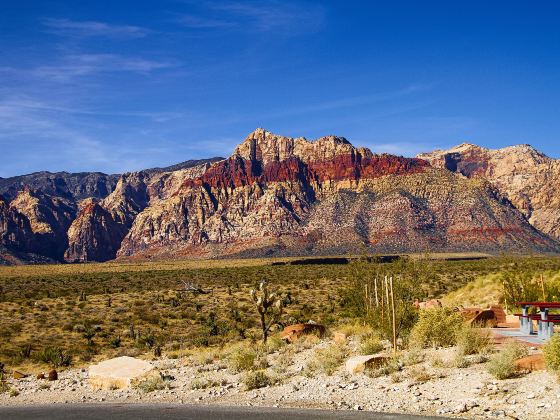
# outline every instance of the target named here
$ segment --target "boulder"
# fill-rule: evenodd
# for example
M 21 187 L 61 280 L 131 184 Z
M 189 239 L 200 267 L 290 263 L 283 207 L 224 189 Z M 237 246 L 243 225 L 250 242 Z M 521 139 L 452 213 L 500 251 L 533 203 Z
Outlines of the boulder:
M 50 371 L 49 370 L 48 376 L 48 380 L 50 381 L 54 381 L 58 380 L 58 372 L 54 369 Z
M 302 335 L 312 334 L 317 335 L 320 339 L 325 333 L 325 327 L 321 325 L 317 324 L 309 323 L 303 324 L 296 324 L 285 327 L 283 331 L 280 334 L 280 338 L 290 343 L 297 341 Z
M 362 373 L 366 367 L 378 367 L 384 365 L 389 360 L 390 356 L 381 353 L 379 354 L 372 355 L 354 356 L 347 360 L 345 366 L 348 373 L 353 374 Z
M 14 370 L 13 373 L 13 379 L 22 379 L 27 377 L 29 375 L 16 370 Z
M 97 390 L 103 389 L 105 390 L 130 388 L 147 379 L 161 376 L 159 372 L 151 363 L 138 359 L 126 356 L 122 356 L 104 361 L 96 365 L 90 366 L 89 371 L 89 382 L 92 389 Z
M 543 353 L 539 354 L 536 354 L 524 357 L 515 361 L 514 363 L 517 369 L 521 371 L 530 371 L 545 370 L 546 368 Z

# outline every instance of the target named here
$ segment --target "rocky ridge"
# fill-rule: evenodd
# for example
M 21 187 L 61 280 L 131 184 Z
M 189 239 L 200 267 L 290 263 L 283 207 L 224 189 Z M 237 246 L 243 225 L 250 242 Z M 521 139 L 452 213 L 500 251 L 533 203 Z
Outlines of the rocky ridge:
M 483 178 L 488 180 L 499 192 L 510 200 L 516 208 L 522 212 L 533 226 L 556 239 L 560 239 L 560 160 L 551 158 L 533 148 L 529 145 L 519 145 L 493 150 L 466 143 L 447 150 L 440 150 L 429 153 L 420 154 L 418 157 L 428 161 L 434 166 L 444 168 L 471 178 Z
M 547 252 L 557 248 L 557 243 L 530 226 L 522 215 L 487 183 L 457 176 L 444 169 L 431 168 L 425 160 L 374 154 L 367 149 L 353 147 L 346 139 L 330 136 L 311 141 L 278 136 L 263 129 L 256 129 L 238 146 L 231 157 L 210 167 L 202 176 L 186 180 L 180 189 L 169 198 L 151 205 L 137 216 L 119 251 L 118 256 L 159 255 L 214 256 L 228 254 L 252 256 L 330 254 L 357 252 L 362 245 L 375 252 L 397 252 L 449 250 L 519 250 L 536 249 Z
M 558 252 L 560 238 L 559 163 L 528 146 L 518 146 L 494 151 L 466 143 L 448 151 L 437 151 L 412 158 L 373 153 L 368 149 L 355 147 L 343 137 L 328 136 L 313 140 L 281 136 L 258 128 L 238 145 L 230 157 L 185 162 L 165 168 L 155 168 L 121 175 L 41 173 L 0 180 L 0 191 L 4 208 L 0 214 L 1 237 L 0 250 L 4 263 L 19 256 L 33 255 L 66 262 L 106 261 L 114 258 L 251 256 L 284 255 L 319 255 L 362 252 L 364 247 L 370 252 L 506 251 L 523 252 Z

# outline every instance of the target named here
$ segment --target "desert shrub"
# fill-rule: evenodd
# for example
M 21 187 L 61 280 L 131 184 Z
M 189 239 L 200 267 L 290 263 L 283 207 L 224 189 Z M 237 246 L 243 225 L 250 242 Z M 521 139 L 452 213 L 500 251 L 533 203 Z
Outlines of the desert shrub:
M 444 347 L 456 345 L 459 332 L 463 327 L 464 321 L 461 315 L 452 309 L 448 308 L 432 308 L 421 311 L 418 321 L 412 330 L 410 337 L 410 342 L 412 346 L 424 348 L 429 347 Z
M 334 344 L 324 348 L 316 350 L 313 358 L 306 364 L 305 373 L 308 376 L 313 376 L 318 373 L 326 374 L 330 376 L 339 368 L 347 355 L 347 349 L 344 345 Z
M 377 353 L 385 349 L 379 336 L 375 334 L 370 334 L 361 338 L 359 352 L 363 355 L 369 355 Z
M 352 272 L 350 285 L 342 292 L 341 306 L 344 308 L 343 315 L 359 318 L 366 322 L 373 330 L 378 331 L 383 339 L 393 340 L 392 308 L 387 299 L 384 289 L 385 277 L 394 279 L 393 283 L 396 335 L 397 339 L 406 340 L 416 321 L 418 312 L 413 304 L 416 298 L 420 298 L 422 292 L 418 286 L 426 276 L 427 266 L 424 261 L 401 258 L 392 264 L 382 264 L 373 259 L 363 259 L 350 265 Z
M 218 353 L 216 349 L 206 348 L 198 348 L 194 350 L 193 349 L 191 358 L 195 364 L 200 365 L 205 365 L 213 363 L 216 358 Z
M 377 377 L 384 376 L 392 375 L 402 370 L 402 366 L 401 365 L 396 357 L 392 357 L 388 359 L 382 364 L 375 366 L 366 366 L 364 373 L 368 376 L 375 378 Z
M 481 354 L 489 353 L 491 349 L 491 338 L 490 333 L 486 330 L 470 327 L 466 325 L 457 332 L 457 344 L 459 353 L 464 356 L 466 355 Z
M 523 357 L 528 354 L 527 348 L 519 343 L 512 340 L 505 344 L 499 353 L 497 353 L 491 357 L 487 365 L 488 372 L 496 378 L 501 380 L 511 378 L 517 376 L 518 372 L 514 364 L 515 360 Z
M 292 365 L 294 357 L 295 352 L 293 347 L 285 347 L 273 364 L 273 370 L 278 373 L 285 373 L 290 366 Z
M 271 336 L 267 341 L 266 345 L 266 349 L 268 353 L 273 353 L 279 350 L 286 345 L 286 342 L 278 337 L 279 336 Z
M 560 374 L 560 335 L 555 334 L 547 341 L 543 347 L 544 358 L 547 368 L 551 371 Z
M 147 393 L 167 388 L 167 384 L 165 380 L 160 376 L 153 376 L 137 384 L 137 388 L 143 392 Z
M 27 343 L 28 344 L 24 344 L 19 347 L 19 355 L 22 359 L 26 359 L 30 358 L 31 354 L 32 354 L 33 348 L 31 344 Z
M 404 366 L 412 366 L 423 362 L 425 358 L 425 353 L 420 349 L 416 348 L 412 348 L 408 351 L 404 352 L 401 356 L 400 360 Z
M 72 362 L 72 356 L 67 352 L 59 347 L 46 347 L 36 355 L 38 360 L 42 362 L 50 365 L 56 368 L 62 366 L 69 366 Z
M 248 347 L 245 343 L 241 343 L 233 348 L 229 353 L 226 360 L 228 368 L 234 372 L 238 373 L 252 369 L 254 366 L 257 355 L 256 351 Z
M 255 371 L 250 371 L 246 372 L 243 376 L 242 381 L 248 391 L 249 390 L 265 387 L 272 384 L 272 380 L 269 377 L 264 370 L 259 370 Z
M 122 341 L 120 336 L 114 336 L 110 341 L 110 343 L 111 347 L 116 348 L 120 347 L 121 345 L 121 341 Z
M 219 380 L 213 379 L 206 377 L 197 377 L 192 380 L 190 386 L 191 390 L 197 390 L 210 388 L 218 386 L 222 386 L 227 384 L 227 381 L 225 379 Z
M 344 334 L 348 337 L 353 336 L 361 337 L 374 333 L 371 327 L 363 322 L 355 322 L 340 326 L 337 330 L 338 331 Z
M 417 384 L 421 384 L 427 382 L 432 379 L 432 377 L 424 367 L 417 367 L 415 368 L 411 368 L 413 369 L 409 372 L 409 376 L 413 381 L 413 382 Z

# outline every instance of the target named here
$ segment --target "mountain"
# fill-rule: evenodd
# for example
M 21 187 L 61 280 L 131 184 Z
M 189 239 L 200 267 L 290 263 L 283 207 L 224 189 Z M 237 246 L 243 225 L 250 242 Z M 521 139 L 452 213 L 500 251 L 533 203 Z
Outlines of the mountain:
M 483 178 L 488 180 L 499 192 L 510 200 L 516 208 L 520 210 L 534 227 L 556 239 L 560 240 L 560 160 L 551 158 L 533 148 L 529 145 L 518 145 L 495 150 L 480 147 L 472 144 L 465 143 L 451 149 L 422 154 L 417 157 L 428 161 L 434 166 L 447 169 L 470 178 Z
M 195 160 L 172 166 L 170 172 L 166 168 L 122 174 L 112 193 L 102 200 L 98 202 L 91 200 L 82 206 L 68 233 L 69 247 L 63 257 L 68 262 L 103 261 L 114 259 L 124 237 L 127 233 L 138 214 L 153 203 L 166 198 L 173 193 L 174 189 L 188 179 L 202 175 L 210 166 L 214 162 L 222 160 L 220 157 L 206 160 Z
M 444 169 L 432 168 L 426 160 L 374 154 L 368 149 L 354 147 L 345 138 L 330 136 L 313 141 L 276 135 L 258 128 L 238 146 L 231 157 L 212 166 L 200 177 L 188 179 L 168 198 L 154 203 L 138 214 L 122 243 L 117 256 L 170 256 L 175 255 L 212 257 L 226 255 L 302 255 L 358 252 L 364 245 L 372 252 L 396 252 L 460 250 L 527 250 L 550 251 L 558 249 L 557 243 L 531 226 L 520 212 L 487 183 L 478 179 L 470 180 Z
M 133 186 L 130 180 L 135 178 L 135 174 L 109 175 L 98 173 L 37 172 L 32 174 L 0 179 L 0 264 L 27 262 L 64 261 L 66 255 L 69 261 L 101 261 L 113 258 L 126 231 L 119 223 L 129 224 L 135 213 L 147 205 L 133 193 Z M 166 168 L 153 168 L 142 172 L 143 176 L 160 181 L 162 186 L 153 185 L 154 193 L 165 187 L 165 183 L 192 167 L 221 160 L 222 158 L 186 161 Z M 110 226 L 104 236 L 95 236 L 94 232 L 88 230 L 88 220 L 93 216 L 103 224 Z M 119 213 L 122 217 L 115 222 L 112 212 L 104 219 L 105 210 L 101 204 L 112 192 L 112 202 L 115 215 Z M 119 209 L 116 197 L 122 197 L 123 205 Z M 90 240 L 96 247 L 88 244 Z M 77 257 L 81 251 L 83 256 Z M 79 250 L 81 245 L 86 247 Z
M 31 174 L 18 176 L 7 178 L 0 178 L 0 196 L 3 196 L 5 200 L 10 201 L 14 199 L 20 191 L 26 187 L 32 190 L 40 191 L 51 196 L 55 196 L 73 200 L 80 200 L 91 197 L 102 198 L 108 195 L 114 188 L 120 175 L 109 175 L 97 172 L 73 173 L 61 172 L 53 173 L 44 171 Z
M 462 145 L 449 151 L 437 151 L 414 158 L 372 153 L 369 149 L 355 147 L 343 137 L 327 136 L 313 141 L 277 135 L 263 129 L 257 129 L 238 145 L 230 157 L 185 162 L 165 168 L 155 168 L 119 175 L 42 173 L 0 180 L 0 191 L 4 198 L 0 203 L 0 263 L 48 260 L 78 262 L 149 258 L 293 255 L 319 255 L 370 252 L 376 253 L 462 251 L 556 252 L 560 250 L 554 216 L 558 197 L 554 177 L 559 180 L 557 162 L 526 146 L 493 151 L 472 145 Z M 535 191 L 537 181 L 546 184 L 546 192 Z

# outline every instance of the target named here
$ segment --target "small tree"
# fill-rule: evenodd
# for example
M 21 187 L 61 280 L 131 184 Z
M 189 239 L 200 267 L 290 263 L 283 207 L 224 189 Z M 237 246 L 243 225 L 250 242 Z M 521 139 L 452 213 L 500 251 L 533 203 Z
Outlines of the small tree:
M 251 296 L 256 305 L 257 310 L 259 314 L 262 332 L 263 343 L 267 342 L 269 332 L 273 325 L 278 323 L 283 312 L 283 301 L 280 295 L 274 292 L 270 293 L 268 289 L 268 285 L 266 280 L 262 280 L 259 286 L 259 290 L 253 289 L 251 291 Z

